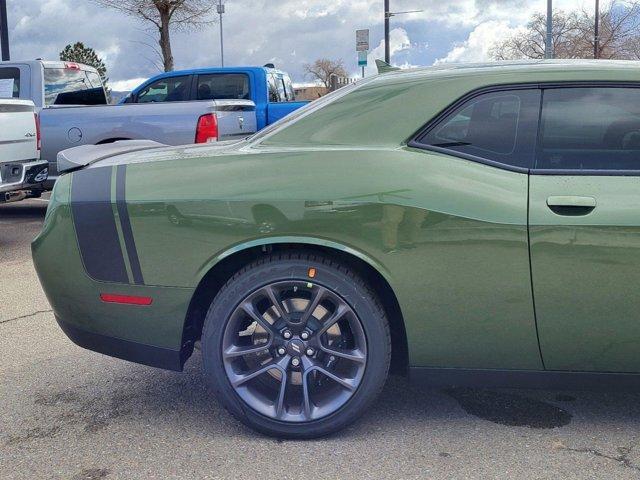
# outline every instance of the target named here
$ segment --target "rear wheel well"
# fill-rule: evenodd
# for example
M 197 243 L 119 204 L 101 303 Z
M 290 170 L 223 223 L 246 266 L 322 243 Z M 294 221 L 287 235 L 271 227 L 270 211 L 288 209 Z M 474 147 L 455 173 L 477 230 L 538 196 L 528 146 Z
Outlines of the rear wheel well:
M 369 264 L 355 256 L 335 249 L 313 245 L 303 244 L 277 244 L 247 249 L 236 253 L 224 259 L 217 264 L 206 274 L 197 287 L 190 303 L 183 332 L 183 351 L 185 357 L 189 355 L 195 341 L 199 340 L 202 333 L 204 320 L 211 303 L 219 291 L 232 276 L 248 264 L 267 254 L 291 250 L 301 250 L 326 255 L 348 267 L 364 279 L 380 300 L 390 324 L 392 347 L 391 372 L 405 374 L 408 368 L 408 349 L 406 333 L 403 317 L 396 296 L 385 278 Z

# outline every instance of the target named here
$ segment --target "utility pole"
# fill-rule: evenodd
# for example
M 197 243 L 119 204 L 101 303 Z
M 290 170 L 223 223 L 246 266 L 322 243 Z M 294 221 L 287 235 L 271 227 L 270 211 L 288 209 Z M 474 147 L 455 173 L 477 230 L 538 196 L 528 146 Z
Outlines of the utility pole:
M 220 38 L 221 60 L 221 67 L 224 67 L 224 50 L 223 27 L 223 15 L 225 12 L 225 6 L 223 0 L 219 0 L 217 6 L 217 13 L 219 14 L 220 28 Z
M 599 4 L 599 0 L 596 0 L 595 4 L 596 4 L 595 18 L 594 39 L 594 59 L 600 59 L 600 53 L 599 48 L 600 50 L 599 27 L 600 19 Z
M 549 59 L 553 59 L 553 29 L 553 13 L 552 0 L 547 0 L 547 7 L 546 30 L 545 55 L 545 58 Z
M 384 16 L 385 24 L 384 22 L 385 36 L 385 62 L 390 65 L 390 18 L 397 15 L 416 13 L 422 12 L 425 10 L 414 10 L 398 12 L 391 12 L 390 9 L 389 0 L 384 0 L 384 10 L 385 8 Z
M 384 0 L 384 7 L 385 11 L 384 22 L 385 44 L 385 62 L 390 65 L 390 19 L 391 15 L 390 11 L 389 0 Z
M 0 35 L 1 51 L 2 61 L 6 61 L 10 60 L 9 40 L 8 29 L 8 24 L 7 7 L 6 0 L 0 0 Z

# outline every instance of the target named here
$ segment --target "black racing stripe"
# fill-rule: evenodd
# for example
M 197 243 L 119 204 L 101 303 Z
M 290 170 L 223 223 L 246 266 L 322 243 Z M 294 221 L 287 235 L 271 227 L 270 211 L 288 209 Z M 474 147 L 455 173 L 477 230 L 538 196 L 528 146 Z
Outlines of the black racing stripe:
M 118 212 L 120 219 L 122 232 L 128 256 L 133 278 L 135 284 L 143 285 L 144 281 L 138 256 L 133 235 L 125 197 L 126 177 L 126 165 L 118 165 L 116 173 L 116 201 Z
M 74 173 L 72 181 L 71 198 L 71 206 L 76 233 L 82 259 L 88 274 L 95 280 L 113 282 L 128 283 L 128 277 L 122 251 L 120 245 L 111 203 L 111 183 L 112 169 L 107 167 L 83 170 Z

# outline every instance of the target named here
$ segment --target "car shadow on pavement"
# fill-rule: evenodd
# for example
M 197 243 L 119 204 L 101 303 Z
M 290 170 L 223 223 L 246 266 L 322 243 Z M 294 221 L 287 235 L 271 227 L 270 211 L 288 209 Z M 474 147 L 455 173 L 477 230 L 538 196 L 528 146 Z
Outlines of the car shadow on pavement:
M 430 388 L 410 384 L 405 377 L 391 376 L 379 398 L 359 422 L 330 438 L 341 439 L 415 429 L 427 429 L 434 425 L 445 425 L 453 420 L 470 423 L 481 421 L 503 427 L 545 430 L 558 430 L 578 422 L 587 426 L 604 422 L 635 429 L 640 428 L 640 393 L 561 392 L 557 391 L 460 388 Z M 233 419 L 215 399 L 213 393 L 206 384 L 202 370 L 200 352 L 196 351 L 185 367 L 183 374 L 137 366 L 128 374 L 110 381 L 111 391 L 95 399 L 85 398 L 83 409 L 85 431 L 98 431 L 119 417 L 133 415 L 142 417 L 141 422 L 178 422 L 181 429 L 195 428 L 204 435 L 253 437 L 257 434 Z

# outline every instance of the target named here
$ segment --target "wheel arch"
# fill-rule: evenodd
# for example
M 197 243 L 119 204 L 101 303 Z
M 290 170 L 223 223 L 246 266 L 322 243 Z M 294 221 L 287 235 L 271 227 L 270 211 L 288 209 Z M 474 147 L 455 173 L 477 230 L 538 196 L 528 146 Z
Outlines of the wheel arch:
M 201 277 L 190 303 L 186 316 L 182 340 L 183 350 L 188 349 L 182 357 L 187 358 L 194 343 L 200 338 L 205 317 L 209 307 L 218 292 L 231 277 L 245 266 L 263 256 L 275 252 L 294 251 L 303 251 L 327 255 L 348 266 L 366 280 L 382 304 L 390 324 L 392 347 L 391 372 L 406 374 L 409 365 L 408 352 L 408 343 L 403 315 L 395 293 L 391 285 L 389 272 L 378 262 L 359 251 L 336 243 L 312 239 L 302 239 L 294 240 L 287 238 L 256 241 L 234 247 L 214 258 L 201 272 Z

